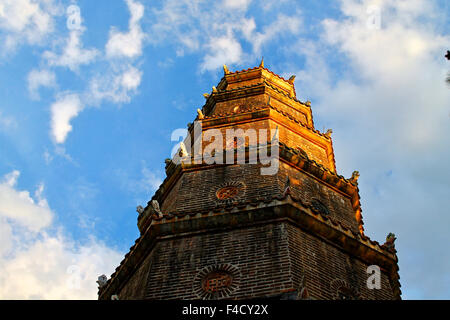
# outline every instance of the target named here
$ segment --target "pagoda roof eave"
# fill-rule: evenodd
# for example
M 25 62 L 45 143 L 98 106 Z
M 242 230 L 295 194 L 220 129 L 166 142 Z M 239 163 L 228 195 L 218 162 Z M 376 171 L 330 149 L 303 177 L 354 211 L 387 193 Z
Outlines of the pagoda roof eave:
M 166 238 L 171 235 L 176 236 L 192 233 L 205 232 L 209 228 L 227 228 L 238 223 L 249 225 L 257 223 L 268 223 L 280 221 L 288 221 L 317 236 L 321 237 L 360 258 L 367 263 L 376 264 L 388 271 L 390 279 L 394 286 L 395 295 L 399 300 L 401 294 L 398 271 L 398 259 L 395 251 L 389 251 L 377 242 L 372 240 L 366 236 L 353 231 L 335 220 L 318 212 L 311 206 L 304 203 L 299 199 L 289 194 L 268 198 L 263 198 L 253 202 L 235 203 L 229 204 L 209 210 L 165 214 L 160 218 L 155 218 L 141 236 L 137 239 L 111 277 L 104 288 L 100 290 L 99 297 L 104 299 L 118 292 L 122 283 L 135 272 L 137 268 L 158 239 Z M 285 210 L 273 210 L 277 207 L 285 207 Z

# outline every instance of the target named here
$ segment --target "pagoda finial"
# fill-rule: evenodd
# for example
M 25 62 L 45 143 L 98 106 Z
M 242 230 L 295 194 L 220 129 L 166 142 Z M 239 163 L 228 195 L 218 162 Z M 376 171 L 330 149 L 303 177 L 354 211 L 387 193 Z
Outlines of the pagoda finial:
M 225 75 L 230 73 L 230 72 L 227 66 L 224 64 L 223 67 L 224 73 Z
M 264 57 L 262 57 L 262 59 L 260 63 L 259 68 L 264 68 Z

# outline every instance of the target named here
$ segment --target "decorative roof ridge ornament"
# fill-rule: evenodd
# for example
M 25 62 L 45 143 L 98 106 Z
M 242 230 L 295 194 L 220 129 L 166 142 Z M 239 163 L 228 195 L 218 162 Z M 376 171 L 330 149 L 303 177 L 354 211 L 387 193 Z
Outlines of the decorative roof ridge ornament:
M 356 183 L 356 184 L 358 183 L 358 179 L 360 176 L 359 171 L 354 171 L 352 174 L 351 178 L 348 180 L 352 183 Z
M 262 59 L 260 63 L 259 68 L 264 68 L 264 57 L 262 57 Z
M 325 133 L 324 135 L 329 138 L 330 138 L 332 133 L 333 133 L 333 130 L 332 129 L 328 129 Z
M 151 201 L 152 211 L 157 214 L 158 218 L 163 218 L 163 215 L 160 209 L 159 202 L 157 200 L 153 200 Z
M 216 87 L 214 85 L 212 88 L 212 92 L 214 93 L 218 93 L 218 91 Z
M 227 66 L 224 64 L 223 66 L 224 74 L 226 75 L 230 73 L 230 72 Z
M 168 169 L 169 167 L 172 162 L 172 159 L 168 158 L 166 158 L 165 161 L 165 170 L 167 175 Z
M 103 274 L 99 276 L 97 281 L 95 282 L 98 284 L 98 288 L 100 289 L 104 287 L 106 285 L 107 281 L 107 276 Z
M 210 95 L 211 94 L 205 93 L 203 95 L 205 99 L 208 99 Z
M 205 116 L 204 115 L 201 109 L 198 108 L 197 111 L 198 115 L 198 119 L 201 120 L 203 120 Z
M 291 83 L 289 84 L 293 85 L 296 77 L 297 76 L 293 75 L 289 78 L 288 83 Z
M 381 247 L 386 249 L 387 250 L 391 252 L 396 252 L 395 247 L 395 240 L 397 239 L 394 233 L 389 233 L 386 238 L 386 241 Z

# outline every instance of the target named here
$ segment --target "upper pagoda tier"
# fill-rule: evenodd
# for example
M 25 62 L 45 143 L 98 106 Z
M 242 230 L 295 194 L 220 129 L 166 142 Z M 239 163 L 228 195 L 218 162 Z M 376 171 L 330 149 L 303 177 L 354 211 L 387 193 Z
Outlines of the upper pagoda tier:
M 334 172 L 336 171 L 330 129 L 326 134 L 315 129 L 313 119 L 310 102 L 302 102 L 297 99 L 294 83 L 295 76 L 292 76 L 287 80 L 264 67 L 263 61 L 258 67 L 232 72 L 224 65 L 224 75 L 217 86 L 212 88 L 212 93 L 204 94 L 206 101 L 202 109 L 202 129 L 219 128 L 224 131 L 229 128 L 256 129 L 266 129 L 279 130 L 279 141 L 289 147 L 303 151 L 307 154 L 308 158 Z

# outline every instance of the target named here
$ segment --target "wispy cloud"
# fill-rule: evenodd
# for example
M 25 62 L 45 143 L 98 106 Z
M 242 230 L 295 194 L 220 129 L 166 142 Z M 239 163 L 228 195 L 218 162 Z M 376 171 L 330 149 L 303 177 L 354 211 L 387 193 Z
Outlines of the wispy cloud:
M 140 170 L 136 170 L 134 174 L 130 172 L 133 171 L 129 169 L 126 171 L 122 169 L 115 169 L 114 174 L 122 190 L 128 194 L 132 195 L 137 204 L 142 204 L 146 202 L 152 194 L 158 189 L 161 184 L 163 180 L 163 176 L 160 172 L 154 171 L 149 169 L 146 163 L 142 160 Z
M 39 100 L 39 93 L 38 91 L 40 87 L 56 87 L 56 77 L 55 73 L 49 70 L 45 69 L 40 70 L 34 69 L 29 72 L 27 78 L 28 86 L 28 90 L 32 99 Z
M 81 41 L 81 37 L 84 31 L 84 27 L 79 30 L 72 30 L 69 34 L 69 36 L 65 43 L 64 47 L 59 55 L 52 51 L 45 51 L 43 54 L 44 59 L 46 59 L 49 66 L 53 66 L 66 67 L 73 71 L 78 71 L 80 65 L 86 65 L 91 63 L 99 54 L 98 50 L 94 48 L 90 49 L 84 49 Z
M 4 49 L 3 54 L 13 51 L 19 44 L 26 43 L 33 45 L 41 45 L 49 34 L 53 32 L 55 28 L 54 17 L 62 14 L 62 9 L 59 4 L 52 0 L 4 0 L 0 2 L 0 43 Z
M 161 8 L 151 10 L 151 18 L 153 22 L 150 28 L 150 32 L 153 36 L 149 41 L 156 45 L 160 43 L 170 43 L 176 46 L 177 56 L 183 55 L 187 52 L 195 52 L 203 55 L 200 66 L 201 71 L 217 70 L 224 64 L 239 65 L 252 60 L 256 57 L 260 58 L 263 46 L 270 41 L 286 36 L 297 34 L 301 29 L 300 10 L 295 6 L 294 14 L 280 14 L 276 20 L 258 25 L 253 17 L 246 16 L 251 1 L 238 1 L 234 0 L 223 2 L 185 1 L 164 1 Z
M 17 122 L 15 118 L 11 116 L 3 115 L 0 109 L 0 131 L 8 131 L 12 129 L 17 127 Z
M 143 72 L 131 65 L 124 64 L 116 66 L 117 72 L 112 71 L 112 69 L 106 74 L 97 76 L 92 78 L 89 85 L 89 92 L 88 94 L 91 100 L 91 103 L 100 103 L 104 100 L 113 102 L 114 103 L 129 103 L 132 95 L 136 93 L 141 81 Z

